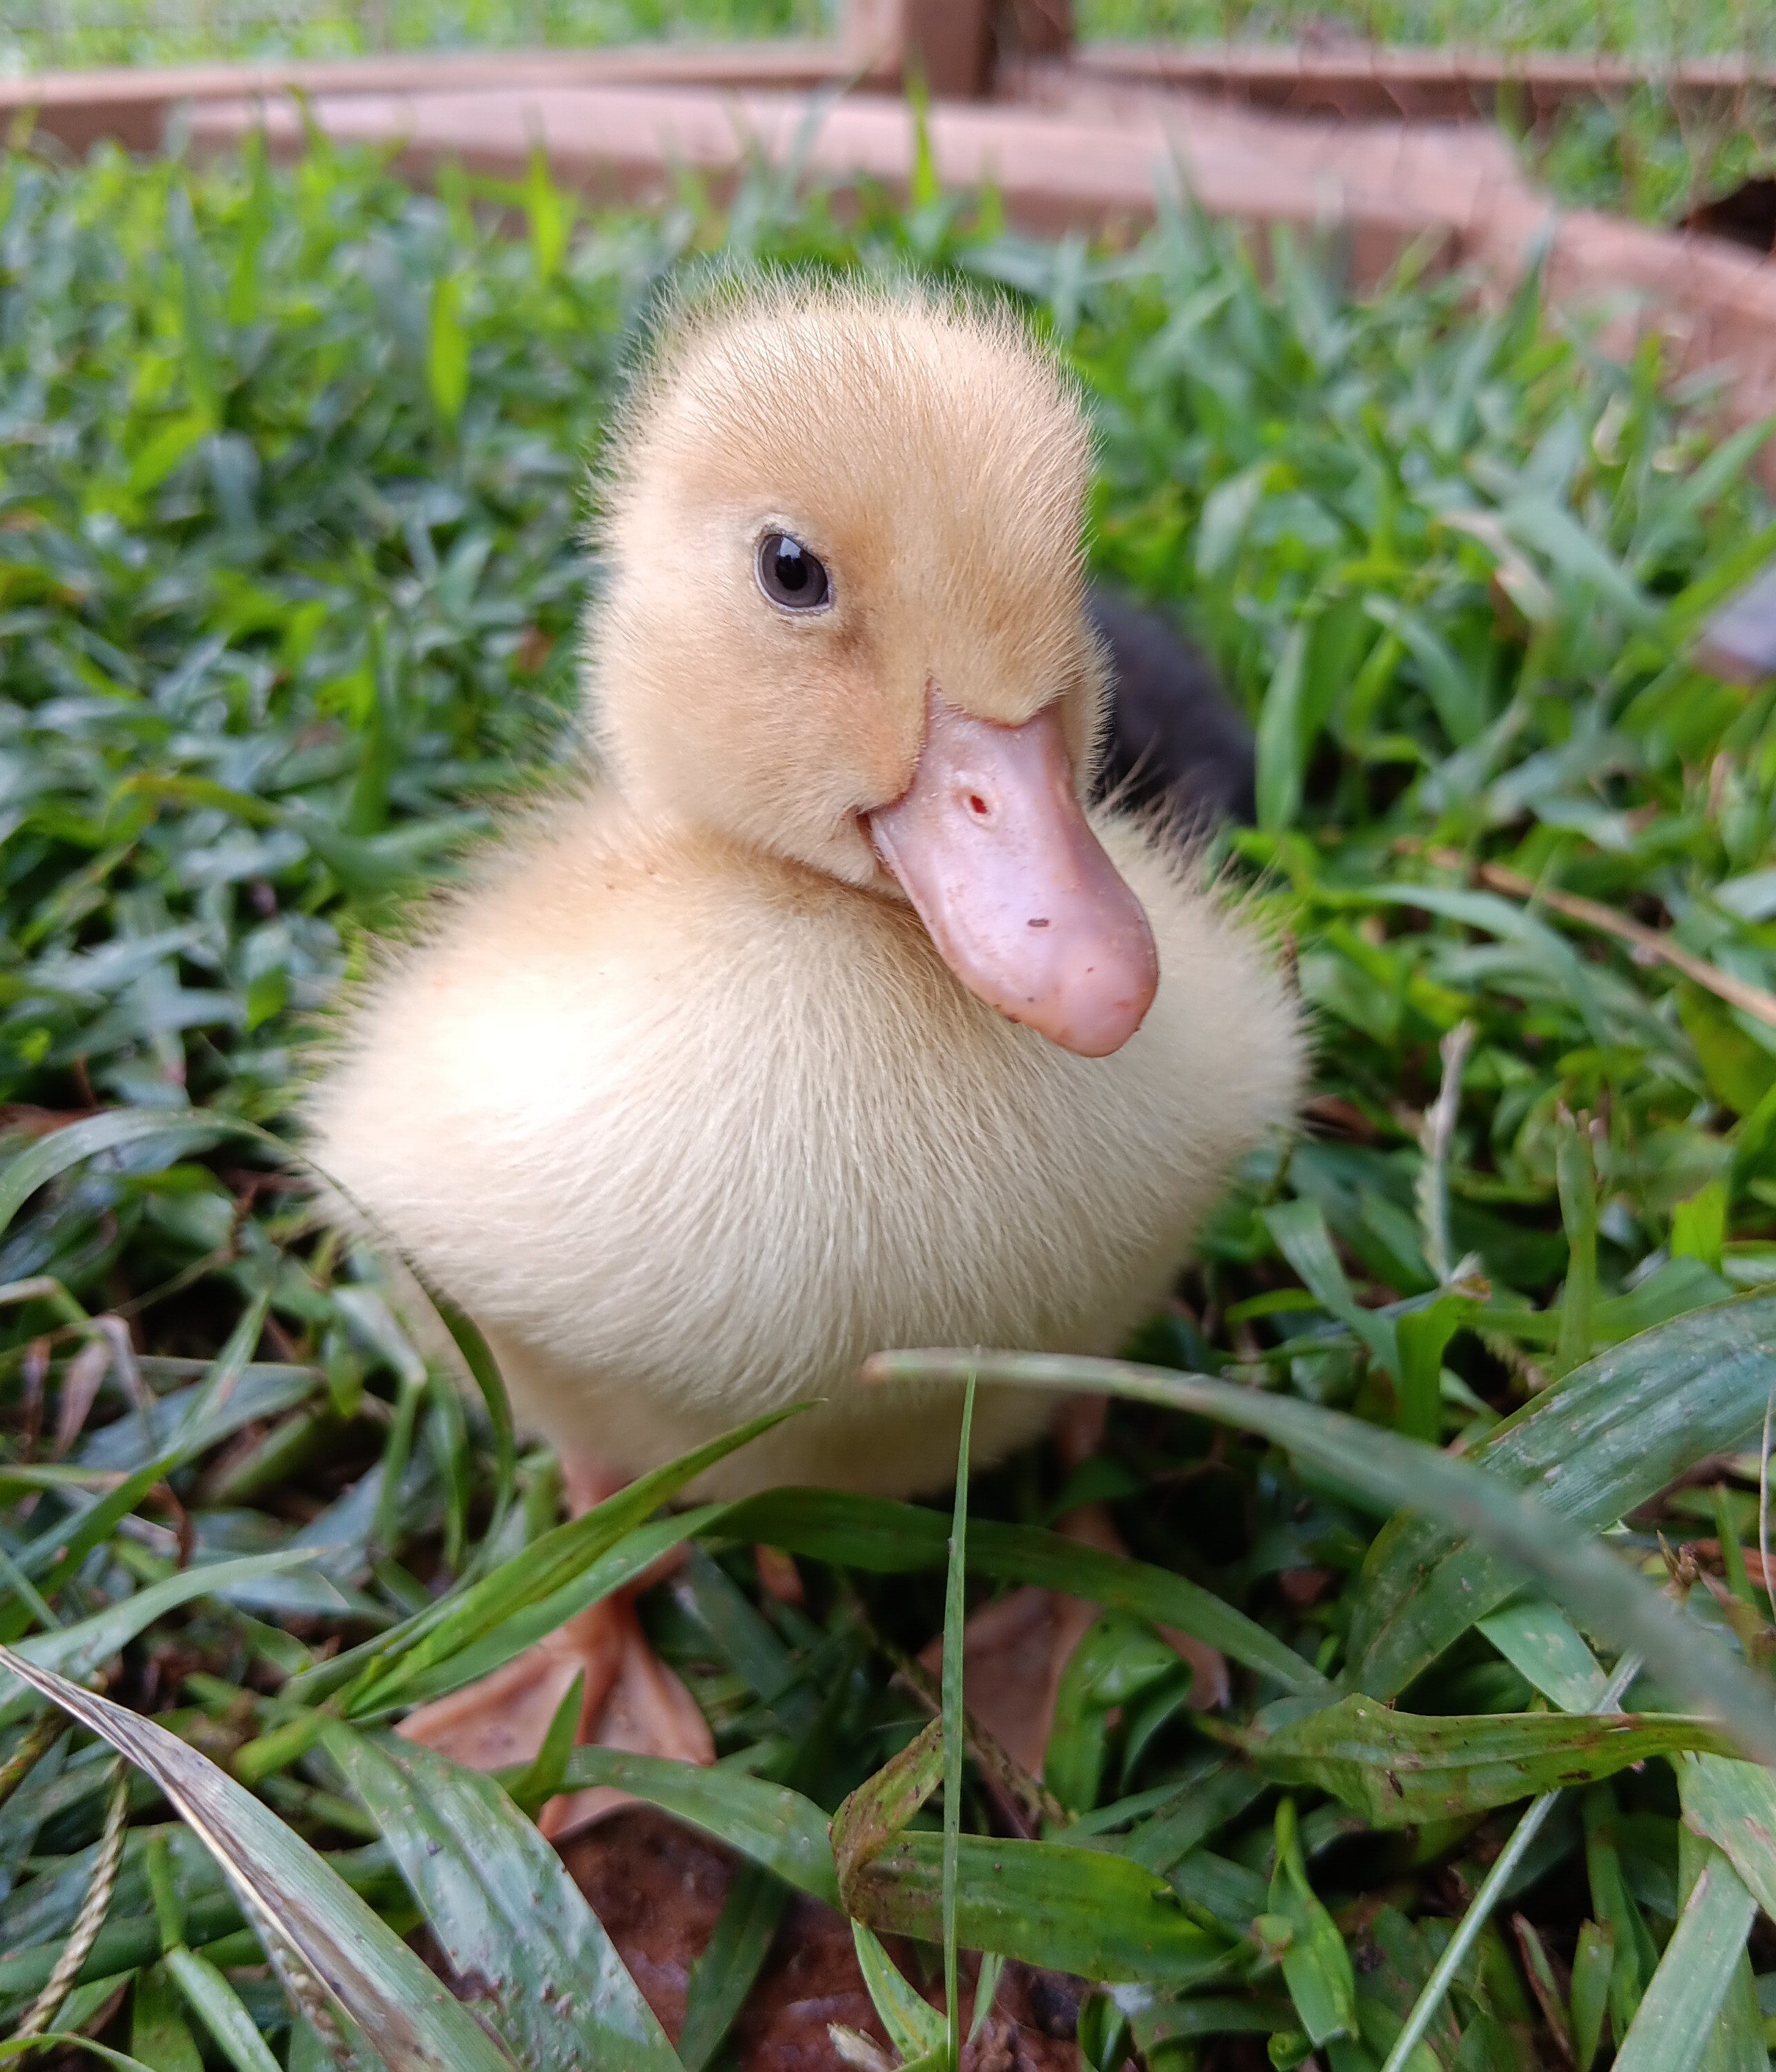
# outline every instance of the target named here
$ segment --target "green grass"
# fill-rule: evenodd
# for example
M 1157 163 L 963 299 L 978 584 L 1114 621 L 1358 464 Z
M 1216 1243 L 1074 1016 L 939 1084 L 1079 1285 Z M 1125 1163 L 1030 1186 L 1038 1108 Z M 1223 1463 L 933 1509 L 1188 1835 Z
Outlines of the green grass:
M 833 18 L 824 0 L 224 0 L 208 7 L 179 4 L 177 0 L 97 0 L 72 8 L 51 0 L 10 0 L 0 13 L 0 51 L 17 68 L 35 69 L 119 64 L 174 64 L 223 59 L 336 59 L 384 51 L 609 44 L 653 39 L 729 40 L 787 34 L 812 37 L 830 33 Z
M 417 197 L 369 165 L 317 152 L 292 171 L 6 162 L 0 284 L 0 1095 L 16 1138 L 0 1186 L 0 1635 L 47 1671 L 109 1684 L 0 1812 L 0 2017 L 15 2021 L 43 1987 L 120 1833 L 116 1889 L 63 2020 L 158 2066 L 191 2066 L 195 2031 L 235 2064 L 319 2062 L 313 1988 L 295 2024 L 216 1861 L 237 1864 L 305 1963 L 398 2068 L 398 2016 L 446 2062 L 501 2062 L 426 1987 L 399 1939 L 424 1919 L 523 2064 L 674 2064 L 619 1966 L 568 2016 L 541 1987 L 595 1960 L 602 1934 L 523 1817 L 560 1785 L 616 1781 L 726 1836 L 750 1860 L 693 1998 L 697 2066 L 715 2055 L 789 1889 L 840 1899 L 868 1929 L 1002 1952 L 1103 1982 L 1081 2022 L 1093 2063 L 1191 2067 L 1211 2033 L 1268 2036 L 1271 2062 L 1379 2067 L 1441 1952 L 1455 1953 L 1413 2072 L 1546 2063 L 1555 2028 L 1634 2034 L 1632 2062 L 1684 2072 L 1711 2033 L 1762 2063 L 1753 1901 L 1776 1906 L 1768 1779 L 1710 1749 L 1766 1747 L 1770 1603 L 1757 1584 L 1758 1434 L 1776 1370 L 1776 1030 L 1511 886 L 1583 894 L 1757 987 L 1776 986 L 1776 750 L 1770 694 L 1714 684 L 1685 659 L 1708 607 L 1776 549 L 1776 524 L 1742 464 L 1661 399 L 1652 348 L 1624 370 L 1545 320 L 1533 291 L 1480 319 L 1450 283 L 1404 280 L 1353 302 L 1314 257 L 1280 240 L 1268 286 L 1220 229 L 1175 217 L 1126 253 L 1010 237 L 986 204 L 869 204 L 855 222 L 755 181 L 731 212 L 574 221 L 546 183 L 503 195 L 528 232 L 504 242 L 477 228 L 462 183 Z M 367 1255 L 326 1235 L 276 1145 L 316 1012 L 401 904 L 566 753 L 586 467 L 658 287 L 710 259 L 959 270 L 1021 297 L 1084 379 L 1102 431 L 1093 550 L 1100 569 L 1186 615 L 1258 722 L 1261 827 L 1227 839 L 1227 868 L 1291 941 L 1318 1036 L 1316 1104 L 1303 1135 L 1251 1161 L 1212 1220 L 1177 1301 L 1098 1382 L 1119 1396 L 1104 1455 L 1070 1484 L 1042 1449 L 976 1479 L 954 1574 L 944 1509 L 771 1492 L 734 1512 L 650 1515 L 689 1466 L 560 1528 L 554 1465 L 504 1440 L 497 1378 L 471 1407 L 413 1353 Z M 500 1790 L 382 1740 L 378 1725 L 689 1538 L 697 1551 L 646 1614 L 734 1762 L 706 1774 L 557 1745 Z M 1039 1840 L 995 1840 L 979 1744 L 962 1767 L 894 1672 L 946 1611 L 1023 1580 L 1069 1586 L 1108 1608 L 1069 1671 Z M 1497 1916 L 1450 1938 L 1527 1799 L 1559 1793 Z M 1200 1716 L 1152 1621 L 1211 1640 L 1233 1664 L 1230 1707 Z M 1093 1555 L 1049 1528 L 1087 1495 L 1110 1502 L 1134 1560 Z M 948 2053 L 866 1940 L 878 1998 L 909 2058 Z M 752 1545 L 794 1551 L 809 1589 L 800 1610 L 758 1590 Z M 1636 1654 L 1631 1732 L 1584 1716 Z M 27 1696 L 0 1684 L 0 1763 L 26 1737 Z M 361 1929 L 352 1965 L 314 1934 L 348 1908 Z M 138 1782 L 117 1795 L 98 1735 L 126 1745 Z
M 1342 36 L 1387 43 L 1626 53 L 1658 57 L 1747 54 L 1769 61 L 1774 30 L 1769 11 L 1755 0 L 1083 0 L 1078 17 L 1083 35 L 1103 37 L 1293 41 L 1305 38 L 1327 47 Z

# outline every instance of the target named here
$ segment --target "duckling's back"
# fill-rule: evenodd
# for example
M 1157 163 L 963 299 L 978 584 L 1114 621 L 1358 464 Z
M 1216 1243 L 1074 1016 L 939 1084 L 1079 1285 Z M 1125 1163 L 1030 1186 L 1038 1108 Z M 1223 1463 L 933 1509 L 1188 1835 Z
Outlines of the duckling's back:
M 638 1473 L 772 1405 L 824 1396 L 828 1406 L 782 1426 L 707 1478 L 717 1494 L 796 1480 L 898 1493 L 939 1486 L 954 1468 L 957 1400 L 863 1388 L 856 1371 L 879 1347 L 939 1343 L 1108 1352 L 1163 1294 L 1232 1163 L 1295 1106 L 1302 1062 L 1298 1015 L 1256 941 L 1161 841 L 1132 823 L 1100 820 L 1100 834 L 1152 920 L 1162 978 L 1144 1026 L 1113 1056 L 1081 1059 L 1003 1019 L 957 984 L 906 903 L 631 810 L 604 794 L 543 820 L 367 991 L 312 1101 L 314 1154 L 352 1201 L 489 1332 L 522 1419 L 562 1446 Z M 976 1415 L 976 1457 L 989 1458 L 1040 1429 L 1043 1401 L 1000 1392 Z

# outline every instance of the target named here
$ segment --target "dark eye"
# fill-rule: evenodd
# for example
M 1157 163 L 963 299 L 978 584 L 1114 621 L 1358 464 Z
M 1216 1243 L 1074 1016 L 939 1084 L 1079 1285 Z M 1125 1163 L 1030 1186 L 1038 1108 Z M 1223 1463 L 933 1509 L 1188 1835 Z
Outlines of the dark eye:
M 756 562 L 757 581 L 766 598 L 779 608 L 791 612 L 812 612 L 823 608 L 830 602 L 831 585 L 825 565 L 793 536 L 779 531 L 766 534 L 758 545 Z

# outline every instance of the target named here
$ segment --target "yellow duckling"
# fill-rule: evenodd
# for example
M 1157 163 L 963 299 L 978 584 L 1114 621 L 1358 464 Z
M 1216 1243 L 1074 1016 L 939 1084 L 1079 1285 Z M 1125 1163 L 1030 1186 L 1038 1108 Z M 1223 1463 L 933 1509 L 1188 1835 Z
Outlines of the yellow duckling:
M 1293 1112 L 1303 1068 L 1298 1015 L 1260 943 L 1208 893 L 1161 828 L 1083 807 L 1104 721 L 1104 665 L 1084 610 L 1081 533 L 1090 441 L 1071 384 L 1010 316 L 917 293 L 784 284 L 678 315 L 621 426 L 602 500 L 609 580 L 586 641 L 590 722 L 602 771 L 582 794 L 517 828 L 480 876 L 367 989 L 312 1105 L 314 1157 L 487 1332 L 522 1422 L 557 1445 L 582 1496 L 668 1459 L 774 1404 L 828 1399 L 712 1470 L 697 1493 L 725 1496 L 789 1482 L 902 1494 L 938 1489 L 954 1474 L 959 1396 L 865 1386 L 857 1371 L 878 1348 L 949 1343 L 1106 1353 L 1162 1297 L 1232 1161 Z M 588 1731 L 698 1755 L 708 1737 L 681 1687 L 644 1657 L 627 1608 L 598 1607 L 553 1644 L 409 1726 L 474 1761 L 516 1760 L 584 1661 Z M 1051 1404 L 1003 1389 L 980 1394 L 972 1443 L 983 1464 L 1037 1433 Z

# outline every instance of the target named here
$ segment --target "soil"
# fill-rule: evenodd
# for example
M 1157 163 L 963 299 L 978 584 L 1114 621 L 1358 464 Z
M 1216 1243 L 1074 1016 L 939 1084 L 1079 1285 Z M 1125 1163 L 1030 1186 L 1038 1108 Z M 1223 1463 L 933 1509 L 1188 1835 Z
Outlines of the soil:
M 631 1807 L 562 1844 L 562 1856 L 657 2016 L 675 2042 L 684 2021 L 689 1969 L 709 1939 L 734 1873 L 736 1859 L 718 1844 L 649 1808 Z M 831 1909 L 797 1895 L 786 1911 L 763 1972 L 730 2040 L 729 2057 L 739 2072 L 837 2072 L 841 2063 L 828 2034 L 828 2024 L 841 2024 L 887 2045 L 857 1966 L 848 1923 Z M 1072 2038 L 1081 1982 L 1008 1963 L 987 2028 L 963 2056 L 964 2072 L 1077 2072 L 1079 2061 Z M 936 1971 L 936 1954 L 890 1939 L 890 1951 L 906 1975 L 920 1984 L 920 1956 Z M 935 1979 L 925 1990 L 934 2000 L 941 1996 Z

